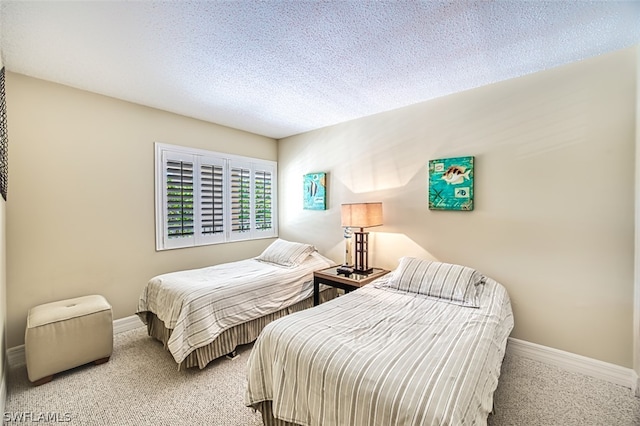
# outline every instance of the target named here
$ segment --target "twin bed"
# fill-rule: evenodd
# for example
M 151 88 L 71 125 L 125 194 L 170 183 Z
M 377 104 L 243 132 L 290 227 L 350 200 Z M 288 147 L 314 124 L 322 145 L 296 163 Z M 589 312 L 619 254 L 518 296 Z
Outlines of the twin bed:
M 322 304 L 312 309 L 313 271 L 329 267 L 333 263 L 308 245 L 278 239 L 256 258 L 195 270 L 164 274 L 150 280 L 139 300 L 138 314 L 147 325 L 149 335 L 162 341 L 180 367 L 205 367 L 211 360 L 230 353 L 239 345 L 255 341 L 249 360 L 245 404 L 261 412 L 266 426 L 308 426 L 433 425 L 485 425 L 492 406 L 508 337 L 513 327 L 513 318 L 509 296 L 502 285 L 469 267 L 406 257 L 402 258 L 396 270 L 353 292 L 335 299 L 335 289 L 327 288 L 321 294 Z
M 232 353 L 238 345 L 253 342 L 267 323 L 284 316 L 313 306 L 313 271 L 331 266 L 333 262 L 318 253 L 313 246 L 277 239 L 259 257 L 198 269 L 168 273 L 154 277 L 146 285 L 138 301 L 137 314 L 146 325 L 149 335 L 161 341 L 170 352 L 180 368 L 198 367 L 202 369 L 214 359 Z M 324 289 L 320 295 L 322 300 L 328 300 L 336 295 L 335 289 Z
M 358 290 L 316 307 L 281 319 L 266 326 L 255 343 L 248 364 L 248 384 L 245 400 L 246 405 L 261 411 L 264 425 L 347 425 L 351 426 L 388 425 L 485 425 L 491 411 L 507 340 L 513 326 L 513 318 L 509 298 L 503 286 L 469 268 L 405 257 L 395 271 Z

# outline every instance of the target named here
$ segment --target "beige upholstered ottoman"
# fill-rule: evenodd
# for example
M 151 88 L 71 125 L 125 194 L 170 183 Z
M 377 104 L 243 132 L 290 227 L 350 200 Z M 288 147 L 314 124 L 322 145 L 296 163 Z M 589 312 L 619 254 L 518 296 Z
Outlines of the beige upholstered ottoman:
M 98 364 L 108 361 L 113 349 L 113 326 L 111 306 L 103 296 L 92 295 L 39 305 L 29 309 L 25 334 L 25 352 L 28 377 L 36 386 L 52 380 L 54 374 L 91 362 Z

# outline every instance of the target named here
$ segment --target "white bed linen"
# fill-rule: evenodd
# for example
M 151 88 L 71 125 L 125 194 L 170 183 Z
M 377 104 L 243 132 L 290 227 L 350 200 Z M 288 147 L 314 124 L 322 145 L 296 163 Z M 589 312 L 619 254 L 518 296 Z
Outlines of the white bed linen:
M 240 324 L 280 310 L 307 298 L 313 295 L 313 271 L 331 266 L 333 262 L 314 251 L 301 265 L 294 267 L 286 267 L 251 259 L 227 263 L 199 269 L 174 272 L 156 276 L 149 281 L 139 298 L 137 314 L 144 320 L 146 311 L 153 313 L 164 322 L 165 327 L 173 330 L 168 343 L 168 348 L 177 363 L 182 362 L 193 350 L 211 343 L 225 330 Z
M 508 336 L 513 327 L 513 317 L 508 293 L 501 285 L 490 279 L 480 288 L 480 308 L 464 307 L 425 296 L 381 288 L 388 275 L 358 290 L 311 309 L 287 316 L 267 325 L 255 343 L 248 364 L 248 384 L 245 400 L 246 405 L 256 408 L 261 401 L 271 401 L 275 418 L 301 425 L 347 425 L 351 426 L 426 425 L 485 425 L 492 405 Z

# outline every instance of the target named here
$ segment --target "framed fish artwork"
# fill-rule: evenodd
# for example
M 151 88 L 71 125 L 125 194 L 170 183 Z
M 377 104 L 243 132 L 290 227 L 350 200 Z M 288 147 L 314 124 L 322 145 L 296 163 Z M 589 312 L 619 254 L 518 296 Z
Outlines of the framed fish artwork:
M 326 172 L 319 172 L 317 173 L 311 173 L 304 175 L 303 194 L 303 208 L 309 210 L 326 210 Z
M 474 209 L 474 156 L 429 160 L 429 209 L 434 210 L 447 210 L 470 211 Z

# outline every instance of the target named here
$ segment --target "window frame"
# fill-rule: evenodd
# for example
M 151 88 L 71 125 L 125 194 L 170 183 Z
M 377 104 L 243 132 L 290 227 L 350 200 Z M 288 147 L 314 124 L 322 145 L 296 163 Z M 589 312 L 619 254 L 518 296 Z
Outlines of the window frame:
M 154 147 L 155 153 L 155 166 L 154 175 L 156 247 L 156 251 L 193 247 L 256 239 L 273 238 L 278 237 L 277 190 L 277 162 L 268 160 L 156 142 Z M 193 187 L 193 235 L 176 238 L 169 238 L 168 213 L 169 209 L 167 195 L 168 173 L 166 164 L 176 160 L 191 162 Z M 203 231 L 202 218 L 207 209 L 203 207 L 203 190 L 202 167 L 222 167 L 223 232 L 206 235 Z M 249 199 L 250 230 L 235 233 L 232 228 L 231 200 L 232 196 L 231 179 L 231 170 L 235 167 L 249 168 Z M 262 183 L 262 172 L 271 173 L 269 192 L 271 228 L 258 229 L 262 212 L 257 210 L 265 200 L 256 200 L 256 185 Z

